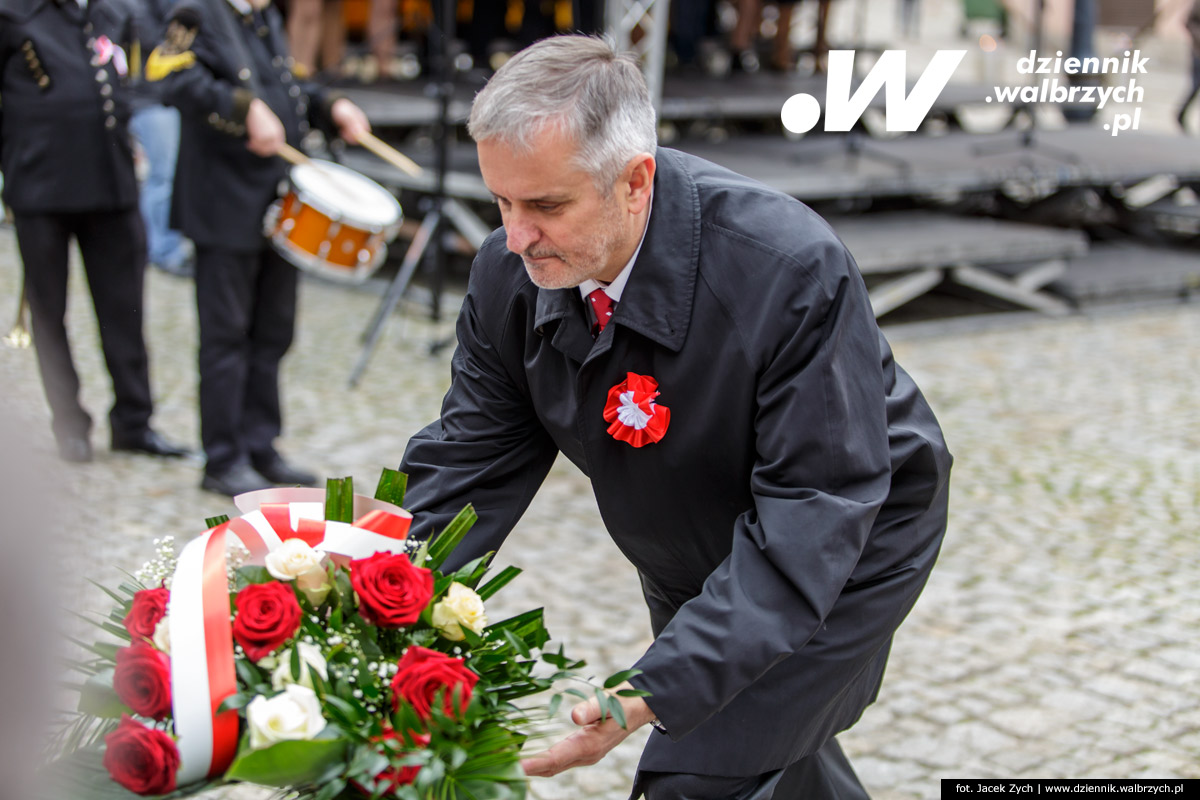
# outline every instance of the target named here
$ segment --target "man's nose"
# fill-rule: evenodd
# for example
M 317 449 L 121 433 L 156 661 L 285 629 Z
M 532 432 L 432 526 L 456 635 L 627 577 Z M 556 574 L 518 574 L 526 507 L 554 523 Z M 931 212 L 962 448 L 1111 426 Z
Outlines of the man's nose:
M 518 254 L 523 253 L 540 238 L 540 232 L 534 224 L 518 212 L 514 210 L 509 213 L 504 221 L 507 238 L 507 248 L 512 252 Z

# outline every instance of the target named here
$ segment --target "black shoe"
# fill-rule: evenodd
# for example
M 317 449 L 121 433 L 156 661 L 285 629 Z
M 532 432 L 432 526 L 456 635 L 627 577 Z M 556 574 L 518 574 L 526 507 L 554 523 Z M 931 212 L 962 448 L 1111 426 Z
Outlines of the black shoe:
M 64 461 L 75 463 L 85 463 L 93 461 L 93 453 L 89 439 L 85 436 L 78 437 L 66 437 L 57 440 L 57 447 L 60 458 Z
M 164 457 L 183 457 L 191 455 L 191 451 L 184 447 L 175 444 L 166 439 L 152 429 L 148 428 L 135 434 L 113 435 L 111 442 L 111 449 L 116 452 L 129 452 L 146 454 Z
M 285 485 L 316 486 L 318 476 L 287 464 L 280 456 L 276 455 L 267 461 L 254 461 L 254 467 L 258 473 L 276 484 Z
M 244 493 L 273 487 L 272 483 L 248 464 L 239 464 L 219 473 L 212 473 L 206 472 L 201 484 L 202 489 L 232 497 Z

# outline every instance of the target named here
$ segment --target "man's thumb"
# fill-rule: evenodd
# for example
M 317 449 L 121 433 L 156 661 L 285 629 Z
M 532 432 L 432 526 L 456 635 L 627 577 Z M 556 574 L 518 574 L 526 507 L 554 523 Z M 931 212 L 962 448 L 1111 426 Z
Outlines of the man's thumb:
M 576 725 L 582 726 L 590 724 L 599 720 L 600 716 L 599 702 L 594 698 L 577 704 L 572 710 L 571 716 L 573 721 Z

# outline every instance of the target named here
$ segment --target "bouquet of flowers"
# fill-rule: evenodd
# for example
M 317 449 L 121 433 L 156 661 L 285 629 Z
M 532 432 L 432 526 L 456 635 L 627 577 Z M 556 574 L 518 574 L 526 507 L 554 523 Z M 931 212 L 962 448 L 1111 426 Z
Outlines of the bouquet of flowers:
M 68 754 L 104 742 L 102 762 L 111 779 L 135 794 L 186 796 L 222 783 L 246 782 L 286 789 L 289 797 L 328 800 L 335 798 L 523 798 L 526 790 L 519 754 L 534 713 L 513 702 L 545 690 L 584 665 L 558 652 L 542 652 L 549 638 L 541 608 L 491 623 L 484 605 L 520 572 L 513 566 L 489 576 L 487 556 L 447 574 L 439 570 L 477 518 L 469 506 L 440 534 L 420 543 L 406 538 L 411 516 L 402 507 L 406 476 L 385 469 L 374 499 L 354 495 L 350 479 L 329 480 L 327 489 L 264 490 L 236 498 L 243 517 L 209 519 L 210 530 L 175 555 L 172 541 L 161 541 L 158 557 L 115 591 L 103 588 L 116 605 L 98 624 L 121 643 L 78 642 L 90 656 L 71 665 L 88 677 L 80 689 L 79 715 L 64 732 L 59 748 Z M 602 711 L 622 720 L 618 701 L 597 686 Z M 538 714 L 553 715 L 564 694 L 591 695 L 574 688 L 554 694 Z M 635 673 L 626 670 L 603 682 L 609 690 Z M 91 796 L 117 796 L 102 788 Z

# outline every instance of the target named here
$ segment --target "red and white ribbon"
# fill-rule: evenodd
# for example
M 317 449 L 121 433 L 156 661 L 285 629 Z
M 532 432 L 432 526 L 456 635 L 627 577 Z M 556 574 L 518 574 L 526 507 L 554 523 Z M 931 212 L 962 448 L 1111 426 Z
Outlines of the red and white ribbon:
M 323 520 L 325 490 L 319 489 L 271 489 L 239 495 L 234 502 L 244 515 L 214 528 L 188 543 L 180 554 L 172 582 L 169 615 L 174 729 L 182 761 L 177 774 L 177 786 L 223 774 L 236 756 L 238 737 L 237 711 L 215 712 L 222 702 L 237 691 L 227 570 L 228 535 L 233 534 L 250 552 L 249 564 L 263 565 L 266 555 L 288 538 L 302 538 L 314 548 L 344 559 L 365 558 L 379 551 L 404 552 L 404 541 L 411 523 L 411 514 L 394 505 L 355 494 L 353 525 Z

